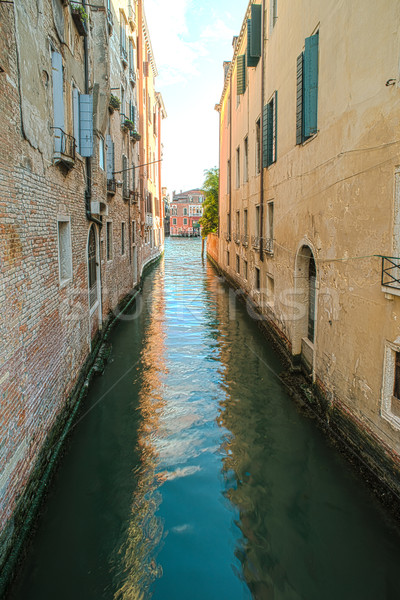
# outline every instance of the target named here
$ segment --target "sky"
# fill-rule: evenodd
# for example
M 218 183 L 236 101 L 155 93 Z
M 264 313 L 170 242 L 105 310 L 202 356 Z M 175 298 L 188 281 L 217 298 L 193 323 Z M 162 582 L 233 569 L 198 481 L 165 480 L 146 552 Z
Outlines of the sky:
M 162 94 L 168 118 L 163 120 L 161 136 L 164 147 L 162 169 L 162 185 L 167 187 L 169 194 L 202 186 L 204 179 L 204 170 L 218 165 L 219 137 L 218 114 L 214 108 L 220 99 L 223 87 L 223 61 L 232 59 L 232 37 L 239 34 L 243 18 L 248 4 L 247 0 L 144 0 L 145 11 L 158 72 L 155 88 Z

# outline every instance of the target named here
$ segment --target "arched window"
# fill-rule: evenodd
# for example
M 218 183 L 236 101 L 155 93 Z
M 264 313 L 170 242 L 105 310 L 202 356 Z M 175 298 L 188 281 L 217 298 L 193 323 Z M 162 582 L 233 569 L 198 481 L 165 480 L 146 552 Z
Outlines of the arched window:
M 314 343 L 315 325 L 315 311 L 316 289 L 316 269 L 315 262 L 313 256 L 310 256 L 309 262 L 308 277 L 309 296 L 308 311 L 308 339 Z
M 97 270 L 96 241 L 96 237 L 93 224 L 89 230 L 88 249 L 88 267 L 89 289 L 89 303 L 91 309 L 96 302 L 98 293 L 97 290 Z

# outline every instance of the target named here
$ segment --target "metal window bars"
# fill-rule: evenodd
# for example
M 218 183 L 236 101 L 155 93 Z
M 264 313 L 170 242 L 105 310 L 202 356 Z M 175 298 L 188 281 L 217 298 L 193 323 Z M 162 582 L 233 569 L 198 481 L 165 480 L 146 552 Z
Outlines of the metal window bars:
M 263 244 L 263 252 L 266 254 L 270 254 L 271 256 L 274 252 L 273 238 L 264 238 L 266 237 L 262 238 Z
M 382 286 L 396 289 L 400 289 L 400 257 L 392 257 L 382 256 L 382 269 L 381 282 Z
M 54 158 L 56 162 L 65 162 L 70 163 L 75 161 L 76 145 L 76 141 L 74 137 L 70 135 L 65 133 L 61 128 L 57 127 L 52 127 L 54 134 Z
M 259 249 L 260 247 L 260 237 L 258 236 L 252 235 L 252 247 L 255 249 Z

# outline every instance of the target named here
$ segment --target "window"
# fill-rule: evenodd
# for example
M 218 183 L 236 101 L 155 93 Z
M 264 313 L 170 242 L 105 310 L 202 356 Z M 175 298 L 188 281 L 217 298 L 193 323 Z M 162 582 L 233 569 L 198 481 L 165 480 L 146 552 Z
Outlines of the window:
M 127 47 L 126 26 L 126 20 L 121 10 L 120 15 L 120 42 L 121 56 L 123 60 L 127 60 Z
M 266 279 L 266 301 L 269 306 L 272 307 L 274 306 L 274 279 L 272 276 L 267 274 Z
M 133 219 L 132 224 L 132 244 L 133 246 L 136 245 L 136 223 Z
M 315 324 L 316 302 L 316 267 L 315 262 L 312 255 L 309 260 L 309 272 L 308 276 L 309 282 L 309 300 L 308 323 L 308 338 L 313 344 L 315 335 Z
M 100 136 L 99 143 L 99 165 L 100 167 L 104 172 L 105 168 L 105 158 L 104 139 L 101 137 Z
M 263 167 L 267 167 L 276 162 L 277 140 L 277 91 L 275 91 L 273 96 L 269 102 L 264 106 L 263 115 Z
M 395 369 L 394 384 L 394 388 L 393 395 L 396 399 L 400 401 L 400 352 L 396 352 L 395 355 Z
M 240 211 L 236 211 L 236 232 L 239 236 L 240 230 Z
M 177 224 L 177 220 L 178 219 L 174 218 L 173 218 L 172 222 L 173 220 L 173 225 L 176 225 Z
M 230 253 L 228 249 L 227 254 L 227 266 L 231 265 L 230 264 Z
M 91 309 L 94 306 L 98 299 L 97 269 L 98 271 L 97 262 L 96 235 L 95 232 L 94 225 L 92 225 L 89 232 L 88 245 L 88 273 L 89 295 L 89 305 Z
M 236 271 L 239 275 L 240 273 L 240 259 L 239 255 L 236 254 Z
M 79 154 L 80 127 L 79 106 L 79 91 L 77 87 L 72 83 L 72 107 L 73 129 L 73 134 L 75 141 L 76 146 L 76 150 Z
M 255 162 L 256 166 L 256 174 L 260 173 L 260 157 L 261 149 L 260 145 L 261 141 L 261 122 L 259 118 L 256 123 L 256 158 Z
M 231 173 L 230 164 L 230 160 L 228 160 L 227 163 L 227 193 L 230 194 L 231 186 Z
M 383 418 L 390 422 L 392 426 L 398 430 L 400 429 L 400 347 L 398 343 L 394 343 L 386 342 L 383 369 L 382 396 L 381 414 Z
M 112 260 L 113 256 L 112 247 L 113 243 L 112 234 L 112 222 L 107 221 L 106 226 L 106 245 L 107 261 L 108 261 Z
M 183 215 L 187 215 L 187 207 L 184 207 L 183 210 Z
M 244 209 L 243 214 L 243 228 L 244 234 L 247 234 L 248 228 L 248 210 L 246 209 Z
M 58 220 L 58 247 L 59 269 L 59 273 L 60 283 L 63 284 L 72 279 L 72 259 L 71 234 L 70 219 Z
M 122 181 L 123 185 L 122 188 L 123 198 L 125 199 L 129 198 L 129 179 L 128 164 L 128 160 L 127 158 L 124 154 L 122 157 Z
M 260 290 L 260 269 L 257 267 L 255 267 L 255 290 Z
M 236 187 L 239 188 L 240 186 L 240 148 L 239 146 L 236 150 Z
M 61 54 L 55 51 L 52 51 L 52 72 L 53 94 L 53 120 L 54 128 L 55 152 L 61 152 L 62 146 L 62 135 L 64 131 L 64 107 L 63 84 L 63 67 Z
M 247 136 L 244 140 L 244 164 L 243 177 L 243 181 L 246 182 L 248 181 L 248 138 Z
M 255 209 L 255 235 L 258 236 L 260 235 L 260 206 L 256 206 Z
M 297 87 L 296 94 L 297 98 L 296 105 L 296 144 L 302 143 L 317 133 L 318 129 L 317 125 L 318 107 L 318 65 L 319 43 L 319 33 L 305 39 L 305 50 L 297 58 Z
M 238 55 L 237 58 L 237 97 L 245 93 L 246 85 L 246 55 Z
M 248 265 L 247 260 L 244 259 L 243 262 L 243 276 L 247 281 L 248 271 Z
M 125 224 L 123 221 L 121 224 L 121 254 L 124 255 L 125 253 Z
M 266 204 L 267 212 L 266 235 L 265 246 L 265 250 L 272 255 L 273 251 L 274 225 L 274 202 L 271 201 Z
M 187 218 L 184 218 L 183 220 L 183 224 L 186 225 L 187 225 Z

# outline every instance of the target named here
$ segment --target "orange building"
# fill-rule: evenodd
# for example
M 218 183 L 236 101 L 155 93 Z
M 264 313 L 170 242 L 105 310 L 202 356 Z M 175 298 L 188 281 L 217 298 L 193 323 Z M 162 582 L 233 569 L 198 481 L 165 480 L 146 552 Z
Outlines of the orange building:
M 199 236 L 201 230 L 199 221 L 203 214 L 204 192 L 200 188 L 178 193 L 177 195 L 174 191 L 170 209 L 170 233 L 171 237 L 182 236 L 186 237 Z

